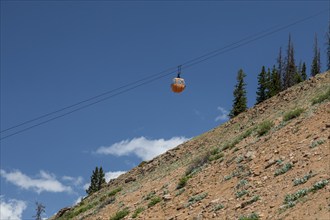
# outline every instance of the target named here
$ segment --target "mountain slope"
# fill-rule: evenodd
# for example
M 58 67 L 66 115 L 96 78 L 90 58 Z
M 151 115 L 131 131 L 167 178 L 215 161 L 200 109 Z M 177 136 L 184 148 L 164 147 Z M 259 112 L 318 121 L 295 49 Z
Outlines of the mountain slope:
M 243 216 L 257 216 L 261 219 L 330 219 L 330 100 L 330 71 L 290 88 L 250 109 L 222 125 L 183 144 L 157 157 L 150 161 L 144 162 L 130 171 L 111 181 L 105 188 L 90 196 L 74 207 L 61 210 L 53 219 L 117 219 L 122 216 L 126 219 L 136 218 L 143 219 L 237 219 Z M 321 98 L 327 97 L 323 102 Z

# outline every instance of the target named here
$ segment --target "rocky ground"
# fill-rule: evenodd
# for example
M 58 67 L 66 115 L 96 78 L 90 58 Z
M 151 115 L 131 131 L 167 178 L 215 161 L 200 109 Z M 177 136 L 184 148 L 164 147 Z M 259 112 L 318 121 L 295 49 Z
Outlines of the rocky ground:
M 105 188 L 90 196 L 74 207 L 61 210 L 53 219 L 122 219 L 179 219 L 239 219 L 245 217 L 252 219 L 330 219 L 330 103 L 329 99 L 330 87 L 330 72 L 326 72 L 293 87 L 261 103 L 222 125 L 175 148 L 149 161 L 145 161 L 127 173 L 112 181 Z M 328 99 L 322 99 L 328 91 Z

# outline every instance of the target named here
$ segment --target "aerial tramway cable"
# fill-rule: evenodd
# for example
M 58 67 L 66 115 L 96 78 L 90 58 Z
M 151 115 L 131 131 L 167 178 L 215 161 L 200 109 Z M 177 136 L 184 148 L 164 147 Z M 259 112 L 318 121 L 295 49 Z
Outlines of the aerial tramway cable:
M 172 67 L 158 73 L 147 76 L 140 79 L 119 87 L 81 101 L 57 110 L 48 113 L 26 121 L 10 127 L 0 131 L 1 134 L 9 131 L 23 126 L 42 119 L 46 118 L 61 112 L 77 107 L 74 109 L 64 113 L 45 120 L 36 124 L 32 125 L 0 138 L 2 140 L 39 126 L 41 125 L 73 113 L 96 104 L 137 88 L 155 81 L 175 73 L 176 67 Z M 295 21 L 289 24 L 281 25 L 283 26 L 278 25 L 273 27 L 257 33 L 246 37 L 240 40 L 227 45 L 223 47 L 200 56 L 185 62 L 180 65 L 180 69 L 186 69 L 198 64 L 207 60 L 235 49 L 245 45 L 251 43 L 286 29 L 290 27 L 303 22 L 311 19 L 327 11 L 328 10 L 322 10 L 322 11 Z M 94 101 L 96 99 L 100 100 Z

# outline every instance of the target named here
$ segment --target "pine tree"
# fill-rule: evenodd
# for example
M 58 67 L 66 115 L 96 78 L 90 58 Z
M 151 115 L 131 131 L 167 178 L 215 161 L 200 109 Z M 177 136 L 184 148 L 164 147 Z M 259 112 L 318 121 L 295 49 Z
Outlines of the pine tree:
M 275 65 L 274 65 L 271 72 L 270 83 L 269 89 L 269 93 L 270 97 L 272 97 L 278 94 L 281 90 L 281 77 L 279 73 L 278 74 L 278 69 L 276 69 Z
M 327 69 L 329 72 L 330 68 L 330 20 L 329 23 L 329 28 L 327 33 L 326 36 L 327 44 L 326 42 L 327 46 Z
M 106 184 L 105 175 L 101 166 L 99 170 L 98 183 L 98 190 L 99 190 Z
M 318 47 L 317 36 L 315 33 L 314 44 L 314 56 L 312 61 L 311 70 L 311 76 L 314 76 L 320 73 L 321 72 L 320 55 L 320 49 Z
M 287 51 L 287 55 L 285 63 L 285 69 L 283 77 L 283 88 L 284 90 L 294 85 L 295 84 L 295 80 L 294 80 L 296 72 L 296 68 L 294 56 L 294 49 L 293 44 L 291 40 L 291 35 L 289 35 L 289 39 Z
M 104 185 L 106 183 L 105 176 L 104 172 L 103 171 L 102 167 L 98 168 L 99 167 L 96 167 L 92 174 L 91 178 L 91 182 L 89 187 L 86 191 L 87 194 L 89 195 L 95 192 L 100 190 Z
M 301 70 L 301 77 L 304 82 L 307 78 L 306 67 L 306 66 L 305 62 L 303 62 Z
M 301 73 L 302 71 L 302 63 L 300 60 L 299 65 L 294 76 L 294 84 L 297 84 L 303 81 Z
M 284 90 L 282 84 L 283 86 L 282 79 L 283 81 L 284 71 L 284 65 L 285 67 L 282 57 L 282 49 L 280 46 L 279 54 L 277 60 L 277 73 L 279 77 L 280 83 L 280 89 L 281 91 Z
M 256 94 L 257 95 L 256 100 L 256 104 L 258 104 L 265 100 L 266 100 L 266 91 L 267 87 L 266 83 L 267 83 L 265 67 L 263 66 L 262 65 L 262 69 L 258 76 L 258 86 Z
M 37 202 L 35 203 L 36 205 L 36 210 L 35 208 L 36 212 L 36 215 L 32 217 L 35 217 L 36 220 L 42 220 L 42 216 L 41 218 L 42 213 L 46 212 L 45 211 L 45 206 L 41 203 Z
M 246 75 L 241 68 L 238 72 L 237 77 L 237 83 L 233 92 L 234 97 L 232 110 L 230 112 L 229 117 L 232 118 L 236 116 L 247 109 L 246 87 L 245 89 L 245 87 L 246 85 L 244 81 L 244 78 Z
M 272 86 L 271 77 L 271 71 L 269 67 L 266 74 L 266 99 L 270 98 L 271 96 L 270 91 Z

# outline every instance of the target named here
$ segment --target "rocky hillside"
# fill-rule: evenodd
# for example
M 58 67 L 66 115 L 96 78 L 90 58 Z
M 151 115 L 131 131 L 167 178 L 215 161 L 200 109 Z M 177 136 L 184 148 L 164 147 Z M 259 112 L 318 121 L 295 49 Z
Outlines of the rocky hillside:
M 52 219 L 169 219 L 309 219 L 330 219 L 330 75 L 330 71 L 297 85 L 254 107 L 218 127 L 187 142 L 149 161 L 145 161 L 127 173 L 112 181 L 104 188 L 73 207 L 60 210 Z

